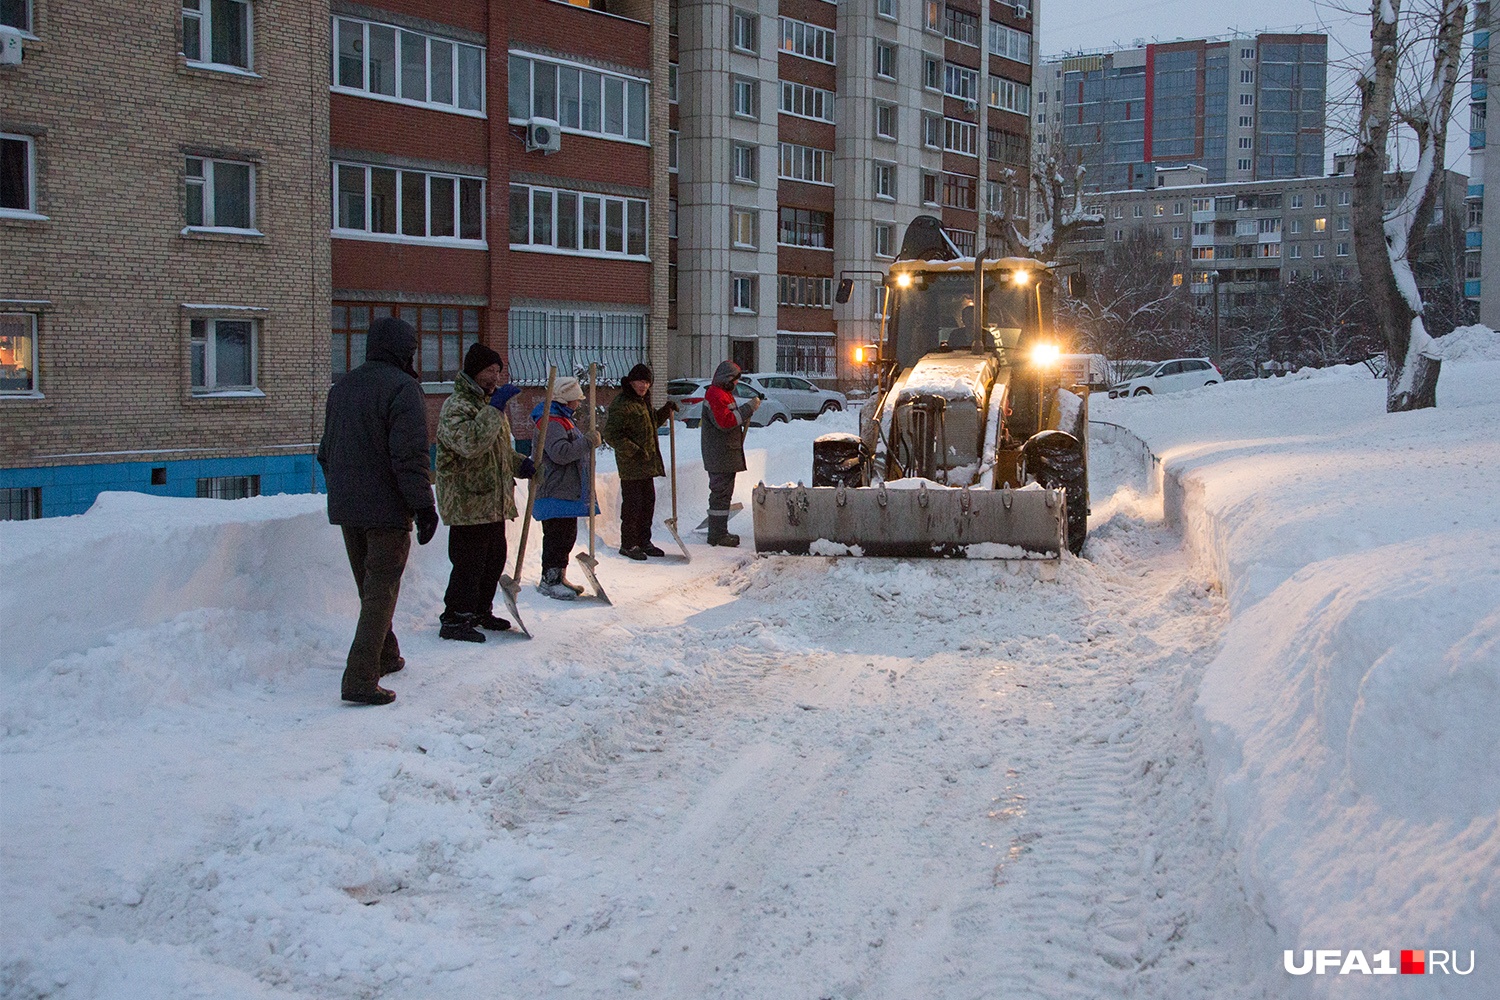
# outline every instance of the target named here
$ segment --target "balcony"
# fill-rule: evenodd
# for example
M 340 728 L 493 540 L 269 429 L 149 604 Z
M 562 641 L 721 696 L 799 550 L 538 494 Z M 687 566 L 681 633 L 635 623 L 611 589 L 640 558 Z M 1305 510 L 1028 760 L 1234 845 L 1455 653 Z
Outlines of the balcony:
M 1469 148 L 1472 150 L 1486 149 L 1486 133 L 1484 129 L 1470 131 Z

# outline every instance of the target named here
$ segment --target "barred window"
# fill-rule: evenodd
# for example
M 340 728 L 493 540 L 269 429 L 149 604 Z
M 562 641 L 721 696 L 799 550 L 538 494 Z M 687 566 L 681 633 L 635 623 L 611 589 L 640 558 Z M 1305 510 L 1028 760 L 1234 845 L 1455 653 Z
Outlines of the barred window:
M 779 178 L 829 185 L 833 184 L 833 151 L 825 150 L 788 143 L 780 143 Z
M 226 476 L 198 478 L 196 482 L 196 497 L 201 498 L 234 500 L 260 496 L 260 475 L 247 475 L 245 476 Z
M 509 313 L 509 341 L 507 366 L 513 382 L 524 385 L 546 385 L 549 367 L 555 365 L 560 375 L 572 375 L 595 363 L 601 365 L 601 376 L 618 380 L 636 364 L 646 362 L 647 315 L 643 312 L 606 311 L 572 311 L 537 309 L 511 309 Z
M 784 374 L 827 378 L 836 376 L 837 337 L 831 334 L 796 333 L 777 331 L 777 371 Z
M 832 309 L 833 304 L 833 281 L 831 277 L 822 277 L 782 274 L 778 278 L 778 305 L 784 306 Z
M 42 517 L 42 489 L 38 487 L 9 487 L 0 489 L 0 520 L 28 520 Z

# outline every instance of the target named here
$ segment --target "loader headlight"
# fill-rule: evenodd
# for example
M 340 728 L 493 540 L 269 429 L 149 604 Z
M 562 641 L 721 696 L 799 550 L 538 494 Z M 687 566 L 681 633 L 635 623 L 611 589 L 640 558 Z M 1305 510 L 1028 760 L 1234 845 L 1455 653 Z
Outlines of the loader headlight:
M 913 280 L 910 273 L 900 272 L 895 275 L 895 283 L 898 288 L 905 289 L 912 287 Z
M 1056 365 L 1059 361 L 1061 352 L 1058 344 L 1048 343 L 1040 343 L 1033 346 L 1031 352 L 1031 360 L 1034 365 L 1040 367 L 1050 367 Z
M 1015 284 L 1023 286 L 1029 283 L 1030 277 L 1029 271 L 1021 270 L 1017 270 L 1013 275 L 1013 280 Z

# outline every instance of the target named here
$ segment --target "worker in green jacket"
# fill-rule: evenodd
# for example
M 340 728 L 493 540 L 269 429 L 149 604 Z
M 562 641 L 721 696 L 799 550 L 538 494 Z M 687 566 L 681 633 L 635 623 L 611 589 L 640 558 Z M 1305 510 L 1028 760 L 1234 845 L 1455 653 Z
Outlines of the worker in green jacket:
M 643 562 L 649 556 L 664 556 L 665 552 L 651 542 L 651 533 L 656 500 L 654 479 L 665 474 L 656 432 L 678 407 L 670 401 L 657 408 L 650 406 L 650 390 L 654 380 L 652 370 L 644 364 L 636 364 L 621 382 L 621 390 L 609 407 L 603 437 L 615 451 L 621 490 L 620 555 Z

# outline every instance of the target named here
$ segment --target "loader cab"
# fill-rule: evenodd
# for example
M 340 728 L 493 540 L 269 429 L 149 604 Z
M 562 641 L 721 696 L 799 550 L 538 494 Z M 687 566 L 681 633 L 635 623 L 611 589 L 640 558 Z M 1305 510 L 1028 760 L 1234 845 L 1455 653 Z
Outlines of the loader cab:
M 887 278 L 888 299 L 882 356 L 898 370 L 908 368 L 930 353 L 974 352 L 973 318 L 975 282 L 971 261 L 967 268 L 961 266 L 936 269 L 897 266 Z M 1032 340 L 1049 332 L 1046 328 L 1051 312 L 1052 278 L 1046 272 L 1013 260 L 987 261 L 979 352 L 997 354 L 1005 364 L 1015 364 Z

